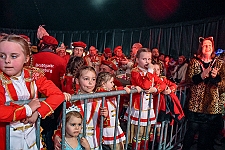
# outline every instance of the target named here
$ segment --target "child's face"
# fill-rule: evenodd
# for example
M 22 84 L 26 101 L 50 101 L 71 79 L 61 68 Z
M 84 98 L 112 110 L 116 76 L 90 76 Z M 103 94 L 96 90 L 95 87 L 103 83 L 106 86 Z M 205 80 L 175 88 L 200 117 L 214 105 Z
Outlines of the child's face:
M 83 93 L 89 93 L 93 92 L 94 89 L 96 84 L 96 74 L 92 71 L 87 70 L 83 70 L 80 77 L 79 76 L 78 82 L 80 86 L 80 91 Z
M 29 59 L 29 57 L 24 55 L 22 47 L 17 43 L 5 41 L 4 41 L 0 43 L 0 68 L 3 72 L 9 76 L 20 76 L 21 74 L 22 69 L 24 65 Z
M 136 58 L 136 62 L 137 62 L 139 67 L 143 68 L 148 69 L 148 66 L 151 62 L 151 57 L 152 59 L 151 54 L 151 52 L 142 52 L 141 51 L 140 56 L 139 58 Z
M 114 85 L 114 81 L 113 83 L 114 79 L 113 77 L 105 83 L 103 83 L 103 87 L 107 89 L 108 91 L 112 90 L 112 89 Z
M 158 76 L 160 76 L 160 66 L 157 64 L 155 64 L 154 67 L 154 73 Z
M 82 127 L 82 119 L 80 118 L 74 117 L 76 116 L 71 116 L 71 117 L 68 121 L 67 123 L 66 121 L 66 128 L 65 126 L 66 130 L 66 137 L 76 137 L 80 134 Z

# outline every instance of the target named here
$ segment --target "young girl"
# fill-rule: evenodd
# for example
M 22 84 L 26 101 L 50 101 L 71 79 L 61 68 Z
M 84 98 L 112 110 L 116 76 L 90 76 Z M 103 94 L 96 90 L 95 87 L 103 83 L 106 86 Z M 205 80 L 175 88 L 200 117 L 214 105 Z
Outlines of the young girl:
M 160 78 L 153 74 L 153 66 L 151 63 L 151 53 L 149 49 L 145 48 L 140 48 L 142 49 L 139 49 L 136 55 L 136 61 L 138 65 L 136 68 L 132 69 L 131 74 L 131 81 L 132 85 L 141 87 L 145 92 L 143 96 L 142 103 L 142 108 L 140 108 L 140 94 L 133 94 L 133 96 L 132 107 L 129 113 L 127 109 L 127 111 L 125 115 L 125 119 L 127 119 L 128 113 L 131 115 L 131 128 L 130 137 L 129 141 L 133 139 L 132 144 L 132 149 L 135 149 L 136 145 L 136 142 L 138 142 L 138 146 L 137 150 L 144 149 L 144 147 L 148 148 L 148 139 L 149 133 L 145 133 L 146 128 L 147 126 L 147 122 L 150 121 L 149 128 L 150 124 L 154 124 L 156 122 L 155 118 L 155 114 L 153 109 L 152 98 L 150 101 L 150 94 L 153 93 L 159 93 L 165 89 L 166 85 L 160 79 Z M 140 123 L 140 129 L 138 134 L 138 129 L 139 109 L 141 114 Z M 150 117 L 148 120 L 148 110 L 150 110 Z M 136 135 L 138 135 L 138 139 L 136 139 Z M 151 106 L 149 109 L 149 102 Z M 144 138 L 147 136 L 147 139 Z M 144 144 L 146 143 L 147 145 Z
M 66 68 L 66 74 L 63 78 L 62 83 L 62 91 L 65 92 L 72 94 L 76 93 L 77 92 L 79 88 L 79 84 L 74 81 L 74 77 L 75 78 L 77 73 L 82 66 L 84 65 L 84 61 L 82 57 L 75 57 L 75 56 L 70 58 Z
M 116 111 L 117 103 L 115 95 L 110 97 L 106 97 L 106 107 L 108 108 L 109 114 L 109 126 L 103 129 L 103 140 L 105 145 L 109 145 L 110 148 L 113 149 L 114 136 L 114 132 L 116 120 Z M 119 87 L 120 88 L 114 88 L 114 82 L 113 84 L 114 79 L 114 75 L 110 73 L 106 72 L 102 72 L 98 74 L 96 88 L 96 92 L 105 92 L 115 90 L 122 90 L 124 89 L 128 92 L 126 93 L 130 93 L 130 89 L 127 87 L 123 88 Z M 119 121 L 118 124 L 116 134 L 116 149 L 118 150 L 122 150 L 124 149 L 123 142 L 125 140 L 125 136 L 120 126 L 119 125 Z
M 29 115 L 29 116 L 24 122 L 16 121 L 10 123 L 10 149 L 22 149 L 37 150 L 36 141 L 35 122 L 38 116 L 44 118 L 54 112 L 54 110 L 64 101 L 64 96 L 62 92 L 54 85 L 52 81 L 46 79 L 42 71 L 36 68 L 28 67 L 24 67 L 24 64 L 28 62 L 31 52 L 27 41 L 21 37 L 16 35 L 8 35 L 3 38 L 0 42 L 0 70 L 1 88 L 5 89 L 1 91 L 1 104 L 4 104 L 5 102 L 9 102 L 21 100 L 36 99 L 38 98 L 38 92 L 39 92 L 47 96 L 46 100 L 40 103 L 40 108 L 36 107 L 38 109 Z M 5 123 L 0 123 L 3 131 L 5 129 Z M 32 109 L 31 112 L 36 109 Z M 19 118 L 13 118 L 17 120 Z
M 65 150 L 90 150 L 90 146 L 87 140 L 83 137 L 80 138 L 79 136 L 81 132 L 82 128 L 82 115 L 78 112 L 80 111 L 79 108 L 73 105 L 67 109 L 66 110 L 66 123 L 65 130 L 66 128 L 65 143 L 66 147 Z
M 90 145 L 91 149 L 99 150 L 99 146 L 100 128 L 100 115 L 102 115 L 105 117 L 105 121 L 107 120 L 108 112 L 107 108 L 102 108 L 101 105 L 101 99 L 88 99 L 87 102 L 87 107 L 86 126 L 86 138 L 88 141 Z M 80 84 L 80 88 L 77 93 L 78 94 L 84 94 L 93 93 L 96 83 L 96 73 L 93 67 L 87 66 L 83 66 L 78 72 L 76 78 L 76 82 Z M 72 103 L 74 104 L 68 103 L 67 106 L 69 106 L 74 105 L 78 107 L 83 117 L 84 113 L 84 100 L 80 100 L 78 101 Z M 55 149 L 60 149 L 61 145 L 60 146 L 61 136 L 60 130 L 57 130 L 54 137 Z M 107 124 L 104 125 L 107 126 Z
M 158 63 L 154 64 L 154 72 L 166 85 L 166 86 L 165 90 L 160 93 L 159 104 L 158 106 L 158 94 L 154 94 L 153 99 L 153 106 L 154 108 L 158 107 L 158 116 L 157 120 L 159 123 L 159 124 L 155 125 L 157 126 L 157 132 L 156 141 L 159 142 L 160 136 L 160 121 L 161 122 L 167 119 L 169 119 L 167 115 L 171 115 L 176 121 L 182 121 L 183 118 L 184 120 L 184 113 L 179 100 L 175 93 L 177 87 L 176 84 L 167 79 L 165 76 L 161 76 L 160 71 L 160 65 L 161 64 Z M 153 138 L 153 130 L 150 135 L 150 139 Z M 169 104 L 167 103 L 171 104 L 167 106 L 170 106 L 166 108 L 166 103 Z M 155 113 L 157 113 L 156 111 L 155 109 Z M 168 109 L 169 107 L 169 111 Z M 170 100 L 172 101 L 169 101 Z

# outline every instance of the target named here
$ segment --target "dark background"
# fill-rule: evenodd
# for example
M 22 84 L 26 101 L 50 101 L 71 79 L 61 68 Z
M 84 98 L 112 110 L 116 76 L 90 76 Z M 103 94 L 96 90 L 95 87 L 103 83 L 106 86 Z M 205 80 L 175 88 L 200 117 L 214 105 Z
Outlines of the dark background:
M 1 4 L 0 5 L 0 28 L 27 29 L 36 29 L 41 24 L 45 24 L 47 30 L 68 31 L 95 30 L 112 29 L 134 28 L 154 26 L 165 24 L 195 20 L 225 15 L 225 0 L 0 0 Z

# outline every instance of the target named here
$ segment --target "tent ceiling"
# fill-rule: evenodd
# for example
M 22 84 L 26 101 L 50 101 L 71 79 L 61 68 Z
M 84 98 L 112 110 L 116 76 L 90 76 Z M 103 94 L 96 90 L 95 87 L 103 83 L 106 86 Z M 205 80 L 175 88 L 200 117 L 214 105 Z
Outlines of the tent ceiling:
M 187 21 L 202 19 L 212 17 L 225 15 L 225 1 L 221 0 L 1 0 L 0 23 L 0 28 L 29 29 L 37 29 L 38 25 L 45 24 L 47 30 L 66 30 L 70 31 L 83 30 L 100 30 L 105 29 L 128 28 L 136 28 L 164 24 Z

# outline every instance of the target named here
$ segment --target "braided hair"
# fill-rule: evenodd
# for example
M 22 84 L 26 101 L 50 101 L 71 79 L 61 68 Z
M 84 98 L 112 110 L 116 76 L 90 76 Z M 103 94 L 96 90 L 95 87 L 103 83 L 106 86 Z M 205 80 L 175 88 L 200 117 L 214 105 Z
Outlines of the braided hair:
M 66 70 L 66 74 L 72 74 L 75 78 L 76 74 L 80 68 L 84 65 L 84 61 L 82 57 L 71 57 L 68 62 L 67 65 Z
M 105 83 L 110 80 L 110 79 L 114 77 L 114 75 L 108 72 L 100 72 L 98 75 L 96 83 L 96 88 L 102 87 L 102 84 Z

